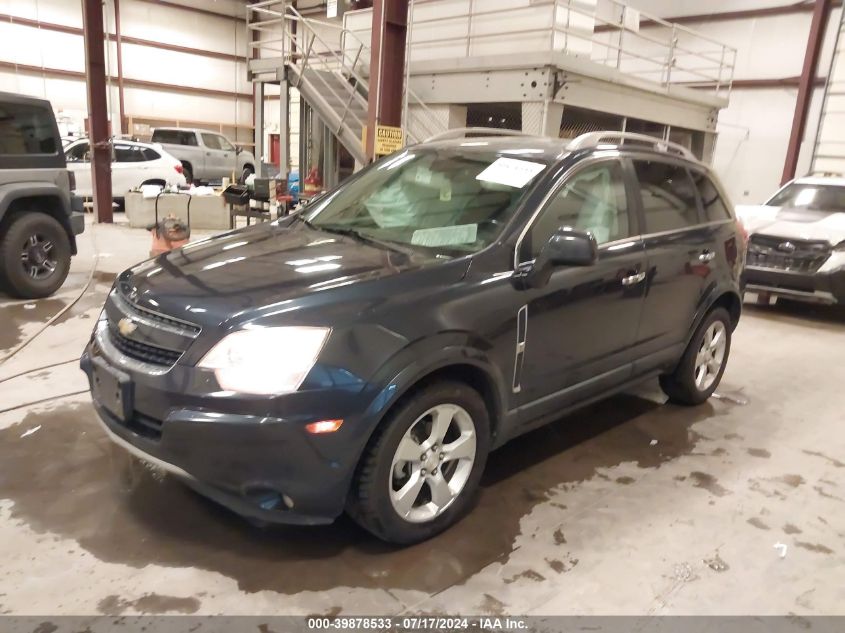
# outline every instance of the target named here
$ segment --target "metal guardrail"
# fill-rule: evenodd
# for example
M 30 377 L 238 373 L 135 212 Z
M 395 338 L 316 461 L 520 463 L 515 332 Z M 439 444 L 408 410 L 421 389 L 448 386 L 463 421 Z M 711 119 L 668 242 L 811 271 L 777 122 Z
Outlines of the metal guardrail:
M 593 4 L 576 0 L 550 0 L 529 5 L 484 10 L 479 0 L 469 0 L 467 11 L 413 19 L 415 34 L 411 49 L 428 46 L 453 47 L 471 57 L 478 46 L 510 36 L 531 37 L 533 42 L 549 42 L 541 49 L 548 52 L 560 51 L 572 54 L 664 86 L 684 84 L 713 90 L 718 97 L 730 93 L 737 53 L 737 49 L 685 27 L 634 9 L 617 0 L 597 0 Z M 538 20 L 538 27 L 514 29 L 512 25 L 529 12 L 548 12 L 546 19 Z M 439 33 L 448 32 L 463 22 L 466 27 L 463 35 L 429 37 L 424 40 L 417 36 L 421 28 Z M 414 8 L 422 8 L 433 0 L 416 0 Z M 491 19 L 494 15 L 502 30 L 490 29 Z M 588 54 L 578 52 L 578 48 L 589 48 Z M 565 16 L 565 23 L 561 24 L 560 16 Z M 483 21 L 483 32 L 477 27 Z M 590 29 L 578 24 L 589 24 Z

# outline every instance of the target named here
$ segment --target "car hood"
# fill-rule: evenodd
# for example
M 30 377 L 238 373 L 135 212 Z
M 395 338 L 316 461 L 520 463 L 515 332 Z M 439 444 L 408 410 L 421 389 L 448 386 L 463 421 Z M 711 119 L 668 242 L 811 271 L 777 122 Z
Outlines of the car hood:
M 830 213 L 819 211 L 762 205 L 758 206 L 740 206 L 736 208 L 737 215 L 749 234 L 760 234 L 778 237 L 808 240 L 826 240 L 834 245 L 845 240 L 845 213 Z
M 424 253 L 393 249 L 310 228 L 302 222 L 267 223 L 196 242 L 141 264 L 123 273 L 117 281 L 122 292 L 142 307 L 202 325 L 218 325 L 231 320 L 244 321 L 266 312 L 266 308 L 332 290 L 432 266 L 443 265 L 446 261 Z

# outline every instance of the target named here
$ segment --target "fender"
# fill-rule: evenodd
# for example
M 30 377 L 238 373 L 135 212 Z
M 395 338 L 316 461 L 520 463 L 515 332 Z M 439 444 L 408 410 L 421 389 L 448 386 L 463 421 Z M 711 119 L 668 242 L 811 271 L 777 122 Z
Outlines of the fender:
M 692 325 L 685 340 L 684 349 L 689 345 L 690 340 L 709 311 L 720 297 L 726 294 L 731 294 L 742 306 L 742 299 L 737 290 L 735 285 L 726 280 L 712 283 L 702 295 L 694 317 Z
M 53 216 L 58 220 L 65 230 L 71 243 L 72 253 L 76 253 L 76 240 L 70 222 L 70 193 L 52 182 L 36 181 L 21 181 L 0 185 L 0 221 L 4 218 L 8 209 L 14 201 L 22 198 L 33 197 L 52 198 L 57 202 L 61 212 Z
M 393 405 L 422 379 L 436 371 L 455 365 L 469 365 L 483 372 L 490 385 L 496 409 L 490 416 L 503 417 L 508 408 L 505 398 L 507 382 L 499 369 L 481 348 L 473 343 L 478 338 L 471 332 L 446 332 L 411 343 L 396 354 L 376 373 L 371 382 L 380 388 L 364 413 L 364 418 L 376 420 L 368 434 L 375 430 Z

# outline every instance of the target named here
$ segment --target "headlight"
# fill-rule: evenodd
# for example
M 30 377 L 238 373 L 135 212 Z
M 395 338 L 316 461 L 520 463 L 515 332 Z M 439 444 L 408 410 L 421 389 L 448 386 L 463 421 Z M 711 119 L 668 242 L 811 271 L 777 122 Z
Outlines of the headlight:
M 272 395 L 292 392 L 297 390 L 314 364 L 330 332 L 329 328 L 309 327 L 271 327 L 269 328 L 243 330 L 229 334 L 213 347 L 198 364 L 199 368 L 213 369 L 221 388 L 228 391 L 261 395 Z

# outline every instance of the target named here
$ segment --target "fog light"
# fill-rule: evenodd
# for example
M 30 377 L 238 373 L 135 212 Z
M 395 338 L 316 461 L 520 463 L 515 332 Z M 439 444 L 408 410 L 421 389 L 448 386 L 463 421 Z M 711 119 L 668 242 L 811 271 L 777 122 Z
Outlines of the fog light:
M 336 432 L 341 426 L 344 420 L 340 419 L 335 419 L 331 420 L 325 420 L 307 424 L 305 428 L 310 434 L 323 434 Z

